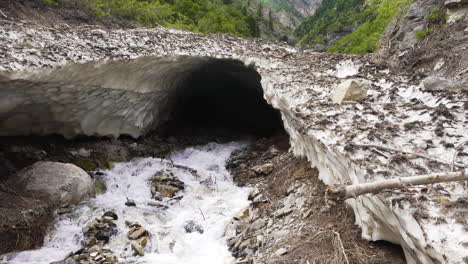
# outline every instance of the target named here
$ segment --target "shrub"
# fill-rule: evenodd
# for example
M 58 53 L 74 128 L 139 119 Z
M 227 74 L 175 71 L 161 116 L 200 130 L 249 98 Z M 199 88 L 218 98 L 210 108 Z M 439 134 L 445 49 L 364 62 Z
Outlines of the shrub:
M 429 34 L 432 32 L 432 29 L 426 29 L 424 30 L 418 31 L 416 34 L 416 39 L 419 41 L 423 39 Z
M 441 9 L 439 8 L 434 8 L 426 15 L 426 19 L 432 23 L 436 24 L 440 22 L 441 20 Z

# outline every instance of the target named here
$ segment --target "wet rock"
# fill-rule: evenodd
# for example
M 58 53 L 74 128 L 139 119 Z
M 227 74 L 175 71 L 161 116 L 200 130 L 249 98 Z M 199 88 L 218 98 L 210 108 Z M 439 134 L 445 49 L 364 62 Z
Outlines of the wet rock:
M 274 164 L 268 163 L 265 164 L 256 166 L 251 169 L 258 175 L 266 175 L 270 174 L 273 170 L 274 166 L 272 165 Z
M 101 240 L 106 242 L 104 243 L 108 243 L 110 239 L 110 237 L 116 234 L 117 232 L 118 231 L 114 228 L 110 227 L 104 227 L 97 231 L 94 237 L 98 240 Z
M 135 254 L 136 255 L 140 256 L 144 256 L 144 252 L 142 247 L 135 242 L 133 242 L 132 244 L 131 242 L 131 247 Z
M 142 247 L 146 247 L 146 246 L 148 242 L 148 238 L 146 237 L 142 237 L 138 242 L 138 244 L 142 246 Z
M 63 207 L 70 205 L 76 204 L 86 199 L 95 197 L 95 190 L 93 182 L 90 176 L 83 170 L 72 164 L 53 162 L 38 162 L 18 172 L 14 180 L 8 184 L 17 186 L 26 191 L 39 191 L 48 194 L 52 200 L 54 202 Z
M 204 231 L 201 225 L 198 224 L 194 221 L 191 220 L 187 222 L 184 227 L 185 231 L 188 233 L 199 232 L 197 233 L 203 234 L 204 232 Z
M 184 183 L 176 178 L 172 171 L 166 170 L 163 170 L 156 172 L 154 176 L 150 179 L 151 185 L 151 193 L 154 199 L 158 200 L 162 200 L 164 198 L 172 198 L 176 196 L 177 192 L 184 190 Z
M 147 230 L 142 227 L 136 227 L 132 229 L 131 229 L 128 234 L 128 238 L 132 240 L 135 240 L 147 234 Z
M 332 94 L 332 100 L 334 103 L 341 104 L 344 102 L 349 101 L 358 102 L 364 100 L 367 96 L 367 90 L 370 89 L 370 82 L 366 80 L 358 79 L 351 79 L 345 81 L 338 85 L 334 87 Z
M 131 199 L 128 199 L 127 197 L 127 202 L 126 200 L 125 205 L 131 207 L 135 207 L 136 205 L 135 201 Z
M 103 248 L 104 244 L 108 243 L 111 237 L 117 234 L 117 226 L 113 221 L 117 219 L 117 215 L 111 211 L 105 213 L 101 218 L 97 218 L 88 223 L 83 229 L 83 232 L 86 238 L 81 241 L 82 248 L 74 253 L 68 258 L 65 260 L 71 259 L 80 263 L 118 263 L 117 259 L 111 250 Z
M 117 214 L 111 211 L 108 211 L 104 213 L 103 216 L 107 216 L 112 218 L 114 220 L 118 220 L 118 218 Z

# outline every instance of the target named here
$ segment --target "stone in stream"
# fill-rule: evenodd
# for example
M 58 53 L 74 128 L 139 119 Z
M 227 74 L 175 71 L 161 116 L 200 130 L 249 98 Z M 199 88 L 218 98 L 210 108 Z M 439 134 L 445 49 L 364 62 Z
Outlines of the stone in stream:
M 108 211 L 104 213 L 103 216 L 105 216 L 112 217 L 114 221 L 115 220 L 118 220 L 118 218 L 117 214 L 111 211 Z
M 146 229 L 142 227 L 137 227 L 139 228 L 133 228 L 129 231 L 128 236 L 129 239 L 134 240 L 135 240 L 141 237 L 146 235 L 147 233 Z
M 118 231 L 114 228 L 110 227 L 106 227 L 101 229 L 96 232 L 95 237 L 97 240 L 101 240 L 106 242 L 104 243 L 108 243 L 110 239 L 110 237 L 116 234 L 117 232 Z
M 82 248 L 60 263 L 119 263 L 111 250 L 102 248 L 104 245 L 109 242 L 110 238 L 116 234 L 117 234 L 117 225 L 113 222 L 119 218 L 114 212 L 109 211 L 104 213 L 101 218 L 97 218 L 88 223 L 83 229 L 84 234 L 87 238 L 81 241 Z
M 127 198 L 127 202 L 126 200 L 125 205 L 130 207 L 134 207 L 136 206 L 136 202 L 134 200 L 130 199 Z
M 191 220 L 187 222 L 184 227 L 185 231 L 188 233 L 199 232 L 197 233 L 203 234 L 204 232 L 204 231 L 201 225 L 197 224 L 195 221 Z
M 161 200 L 164 198 L 171 198 L 175 197 L 176 193 L 184 189 L 184 183 L 176 178 L 173 172 L 169 170 L 160 170 L 154 174 L 150 181 L 151 185 L 151 193 L 153 198 L 157 200 Z
M 135 254 L 135 255 L 144 256 L 144 252 L 142 247 L 135 242 L 133 242 L 132 244 L 131 242 L 131 247 Z

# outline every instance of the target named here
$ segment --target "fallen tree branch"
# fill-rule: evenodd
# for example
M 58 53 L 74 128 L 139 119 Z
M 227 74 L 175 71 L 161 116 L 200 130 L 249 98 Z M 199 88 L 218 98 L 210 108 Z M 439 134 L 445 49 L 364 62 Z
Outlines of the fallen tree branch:
M 405 151 L 398 149 L 383 146 L 371 144 L 352 144 L 359 147 L 368 148 L 375 148 L 384 150 L 389 151 L 403 153 L 401 154 L 414 155 L 423 158 L 441 163 L 447 165 L 452 166 L 452 164 L 455 166 L 464 168 L 468 168 L 468 165 L 467 165 L 460 163 L 454 163 L 442 160 L 423 154 Z
M 402 177 L 391 179 L 359 184 L 345 186 L 341 185 L 328 188 L 327 192 L 341 200 L 344 200 L 357 197 L 364 194 L 371 193 L 378 193 L 386 189 L 391 189 L 407 187 L 408 186 L 429 184 L 446 182 L 463 181 L 468 181 L 468 170 L 463 170 L 465 171 L 437 173 L 426 175 Z

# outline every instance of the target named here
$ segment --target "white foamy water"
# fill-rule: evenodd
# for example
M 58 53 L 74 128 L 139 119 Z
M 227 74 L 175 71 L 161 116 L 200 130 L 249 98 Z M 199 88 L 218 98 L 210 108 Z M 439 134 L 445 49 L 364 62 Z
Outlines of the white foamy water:
M 119 231 L 105 247 L 111 249 L 121 262 L 141 263 L 176 264 L 219 264 L 230 263 L 234 260 L 227 248 L 225 237 L 225 229 L 232 217 L 248 205 L 248 189 L 235 186 L 231 176 L 225 168 L 225 164 L 232 151 L 244 147 L 244 143 L 215 144 L 211 143 L 204 146 L 185 149 L 172 155 L 171 159 L 175 163 L 195 169 L 199 172 L 195 176 L 183 168 L 174 168 L 169 161 L 152 158 L 143 158 L 124 163 L 116 163 L 114 168 L 106 173 L 107 192 L 77 207 L 72 213 L 57 219 L 54 228 L 46 238 L 43 248 L 37 250 L 22 252 L 12 256 L 0 258 L 1 263 L 47 263 L 63 260 L 68 254 L 81 248 L 80 242 L 83 238 L 82 229 L 87 223 L 109 210 L 115 211 L 119 218 L 116 222 Z M 183 198 L 179 201 L 172 201 L 168 209 L 163 210 L 154 206 L 155 201 L 151 197 L 150 186 L 147 182 L 158 170 L 169 169 L 185 184 L 185 190 L 181 192 Z M 126 220 L 139 222 L 151 235 L 143 257 L 133 257 L 129 250 L 127 235 L 129 228 L 124 224 Z M 202 234 L 197 232 L 187 233 L 184 228 L 187 221 L 194 221 L 205 229 Z M 126 207 L 125 202 L 127 197 L 136 201 L 137 207 Z M 169 244 L 173 244 L 172 250 Z

